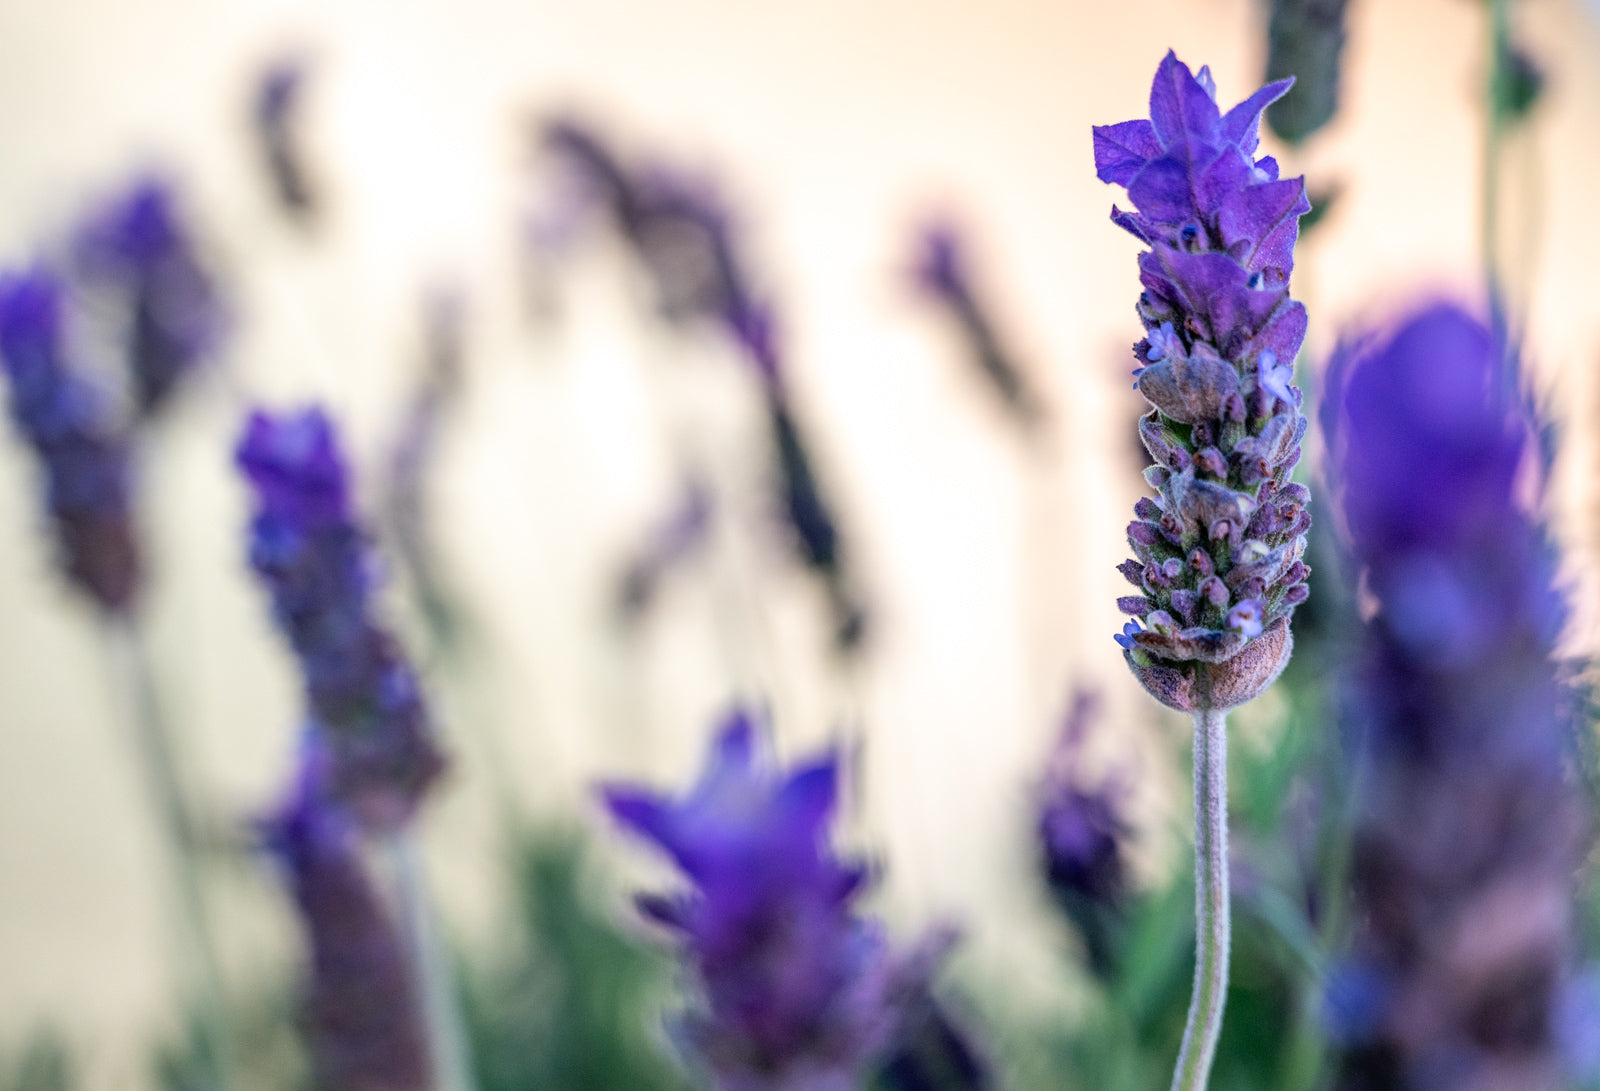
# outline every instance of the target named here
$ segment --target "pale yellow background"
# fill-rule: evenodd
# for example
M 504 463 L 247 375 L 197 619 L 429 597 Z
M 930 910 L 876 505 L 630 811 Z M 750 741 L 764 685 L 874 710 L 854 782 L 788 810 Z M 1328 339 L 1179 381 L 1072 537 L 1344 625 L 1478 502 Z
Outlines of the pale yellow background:
M 1040 922 L 1027 857 L 1027 795 L 1070 679 L 1106 687 L 1109 724 L 1096 752 L 1136 773 L 1150 868 L 1169 857 L 1176 807 L 1168 724 L 1132 691 L 1114 644 L 1113 580 L 1135 480 L 1125 346 L 1136 336 L 1134 242 L 1105 219 L 1114 193 L 1094 180 L 1088 126 L 1142 115 L 1150 76 L 1169 43 L 1191 64 L 1209 62 L 1226 103 L 1256 87 L 1262 64 L 1257 6 L 1244 0 L 1104 3 L 854 0 L 218 3 L 0 2 L 0 261 L 20 261 L 129 169 L 154 162 L 181 171 L 235 291 L 240 325 L 224 378 L 206 384 L 146 453 L 154 644 L 192 765 L 227 814 L 259 814 L 286 775 L 299 700 L 290 666 L 241 563 L 245 503 L 226 459 L 245 400 L 327 399 L 343 418 L 365 481 L 378 469 L 416 360 L 417 303 L 430 284 L 458 283 L 471 302 L 470 394 L 435 479 L 448 571 L 490 630 L 487 697 L 443 676 L 439 704 L 460 762 L 426 832 L 452 927 L 480 937 L 493 925 L 484 754 L 466 720 L 486 726 L 508 757 L 498 766 L 537 812 L 593 814 L 586 787 L 601 773 L 680 783 L 693 772 L 710 719 L 738 687 L 770 691 L 786 754 L 862 729 L 866 742 L 851 835 L 888 867 L 880 906 L 904 932 L 946 914 L 967 922 L 966 971 L 1026 1002 L 1053 998 L 1061 938 Z M 90 615 L 59 588 L 40 529 L 31 459 L 4 428 L 0 458 L 0 1050 L 45 1020 L 91 1047 L 96 1086 L 139 1086 L 138 1039 L 165 1019 L 168 943 L 160 853 Z M 517 306 L 519 227 L 528 213 L 529 117 L 576 106 L 630 143 L 717 173 L 742 217 L 754 261 L 781 304 L 797 399 L 872 604 L 879 639 L 860 675 L 841 680 L 827 663 L 820 606 L 764 543 L 760 434 L 745 373 L 715 340 L 660 339 L 636 321 L 642 290 L 620 250 L 591 247 L 559 286 L 567 317 L 558 328 L 531 326 Z M 1477 284 L 1482 10 L 1466 0 L 1355 0 L 1343 114 L 1293 167 L 1347 183 L 1334 217 L 1302 253 L 1297 278 L 1319 353 L 1350 317 L 1390 309 L 1419 286 Z M 1594 274 L 1600 169 L 1600 39 L 1586 10 L 1557 0 L 1526 0 L 1519 17 L 1553 84 L 1535 131 L 1513 148 L 1507 226 L 1519 289 L 1531 283 L 1531 348 L 1571 441 L 1559 495 L 1568 540 L 1588 533 L 1600 356 L 1600 282 Z M 909 231 L 924 208 L 954 206 L 977 231 L 979 275 L 1057 415 L 1054 443 L 1032 452 L 1007 431 L 940 323 L 904 287 Z M 665 501 L 684 451 L 710 460 L 743 528 L 718 563 L 683 582 L 641 639 L 622 642 L 600 620 L 618 560 Z M 244 124 L 251 72 L 286 45 L 315 58 L 310 137 L 332 203 L 331 233 L 308 245 L 271 210 Z M 275 963 L 288 933 L 270 885 L 236 882 L 227 902 L 231 970 L 241 982 Z

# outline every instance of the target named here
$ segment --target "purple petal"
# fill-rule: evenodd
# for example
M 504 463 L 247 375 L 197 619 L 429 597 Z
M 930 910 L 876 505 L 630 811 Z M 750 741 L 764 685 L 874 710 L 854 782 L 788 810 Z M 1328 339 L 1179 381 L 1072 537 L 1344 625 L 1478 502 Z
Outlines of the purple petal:
M 1224 200 L 1218 213 L 1218 224 L 1222 232 L 1224 249 L 1241 240 L 1249 240 L 1258 248 L 1265 237 L 1285 219 L 1296 206 L 1305 200 L 1303 179 L 1291 179 L 1250 186 L 1236 190 Z M 1261 266 L 1253 261 L 1246 261 L 1247 266 L 1253 269 Z M 1282 261 L 1267 264 L 1283 265 Z
M 1215 102 L 1186 66 L 1169 50 L 1158 69 L 1151 91 L 1150 102 L 1151 118 L 1155 133 L 1165 150 L 1170 152 L 1180 147 L 1187 148 L 1191 140 L 1203 144 L 1213 142 L 1220 117 Z
M 1116 224 L 1146 244 L 1150 243 L 1153 238 L 1153 233 L 1144 218 L 1135 213 L 1122 210 L 1113 205 L 1111 216 L 1112 222 Z
M 1108 126 L 1094 126 L 1092 131 L 1094 158 L 1097 175 L 1102 182 L 1126 186 L 1144 165 L 1161 154 L 1162 149 L 1149 120 L 1137 119 Z
M 599 792 L 604 806 L 619 823 L 652 840 L 664 844 L 671 837 L 672 817 L 668 804 L 656 794 L 626 785 L 602 785 Z
M 1287 93 L 1294 82 L 1293 77 L 1264 86 L 1234 107 L 1221 119 L 1220 130 L 1223 139 L 1236 146 L 1246 156 L 1252 154 L 1258 142 L 1260 116 L 1266 107 Z
M 811 831 L 819 831 L 836 804 L 839 762 L 836 754 L 831 753 L 816 762 L 795 771 L 781 789 L 778 796 L 778 808 L 787 813 L 796 824 Z
M 1154 221 L 1172 224 L 1184 222 L 1195 216 L 1188 169 L 1176 159 L 1168 157 L 1152 161 L 1142 168 L 1128 185 L 1128 195 L 1143 216 Z

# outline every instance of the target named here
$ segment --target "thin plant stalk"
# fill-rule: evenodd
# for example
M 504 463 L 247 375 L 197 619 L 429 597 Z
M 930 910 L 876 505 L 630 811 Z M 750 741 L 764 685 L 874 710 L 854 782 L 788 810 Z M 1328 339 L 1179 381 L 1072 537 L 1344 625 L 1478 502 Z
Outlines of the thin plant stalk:
M 1501 94 L 1505 74 L 1502 67 L 1510 34 L 1509 19 L 1509 0 L 1488 0 L 1488 60 L 1486 66 L 1485 105 L 1486 121 L 1483 172 L 1482 223 L 1485 271 L 1490 299 L 1497 299 L 1501 284 L 1499 235 L 1500 231 L 1500 184 L 1502 149 L 1506 120 Z
M 231 1086 L 231 1051 L 226 1022 L 226 993 L 205 902 L 201 872 L 199 828 L 177 767 L 176 750 L 158 699 L 150 662 L 136 619 L 113 616 L 104 625 L 110 662 L 124 699 L 120 702 L 129 712 L 142 773 L 168 844 L 171 870 L 180 917 L 178 943 L 187 964 L 185 974 L 191 994 L 185 999 L 196 1005 L 204 1059 L 217 1089 L 224 1091 Z
M 1195 857 L 1197 946 L 1194 985 L 1187 1021 L 1172 1086 L 1173 1091 L 1204 1091 L 1208 1083 L 1226 1003 L 1231 922 L 1229 891 L 1226 768 L 1226 712 L 1205 709 L 1194 712 Z
M 437 1091 L 475 1091 L 471 1054 L 448 952 L 443 944 L 414 831 L 408 827 L 384 839 L 414 968 L 419 983 L 424 1019 Z

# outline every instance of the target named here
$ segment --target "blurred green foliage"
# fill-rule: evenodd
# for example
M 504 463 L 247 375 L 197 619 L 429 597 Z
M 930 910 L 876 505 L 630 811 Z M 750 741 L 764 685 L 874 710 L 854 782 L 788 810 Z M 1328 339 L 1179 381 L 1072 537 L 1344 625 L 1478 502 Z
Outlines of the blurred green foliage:
M 604 904 L 582 836 L 572 829 L 523 827 L 507 849 L 511 915 L 497 931 L 494 947 L 469 958 L 463 976 L 465 1014 L 481 1091 L 575 1091 L 607 1088 L 667 1091 L 688 1087 L 666 1050 L 660 1015 L 669 1001 L 670 971 L 666 958 L 624 932 L 615 921 L 613 908 Z

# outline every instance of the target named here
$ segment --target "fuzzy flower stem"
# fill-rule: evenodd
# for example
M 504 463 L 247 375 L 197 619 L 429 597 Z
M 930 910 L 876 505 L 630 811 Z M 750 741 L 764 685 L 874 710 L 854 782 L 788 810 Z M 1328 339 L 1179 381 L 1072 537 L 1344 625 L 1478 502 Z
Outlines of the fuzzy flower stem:
M 1227 990 L 1231 922 L 1229 892 L 1226 766 L 1226 712 L 1207 709 L 1194 712 L 1195 855 L 1197 948 L 1193 993 L 1172 1087 L 1174 1091 L 1205 1091 L 1223 1019 Z
M 142 771 L 168 843 L 180 923 L 179 944 L 189 964 L 187 970 L 206 1065 L 218 1091 L 229 1091 L 230 1051 L 226 1026 L 225 992 L 205 905 L 199 866 L 197 824 L 177 769 L 174 745 L 157 697 L 148 655 L 135 620 L 110 616 L 104 628 L 111 667 L 125 698 L 120 703 L 130 711 Z
M 433 1065 L 435 1091 L 475 1091 L 470 1050 L 448 956 L 441 937 L 413 827 L 408 825 L 385 839 L 384 847 L 389 857 L 403 922 L 422 999 L 423 1016 Z

